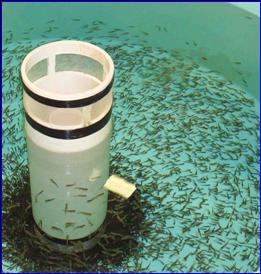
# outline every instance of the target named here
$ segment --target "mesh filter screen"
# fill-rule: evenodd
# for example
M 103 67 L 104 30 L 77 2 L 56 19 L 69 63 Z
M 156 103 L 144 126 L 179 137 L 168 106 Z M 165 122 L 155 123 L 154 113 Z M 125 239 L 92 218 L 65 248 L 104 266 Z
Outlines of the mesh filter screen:
M 33 66 L 32 67 L 27 73 L 27 76 L 31 82 L 33 82 L 47 75 L 48 65 L 47 59 L 44 59 L 40 61 Z
M 77 71 L 92 75 L 100 80 L 103 80 L 104 76 L 103 75 L 103 66 L 97 61 L 89 57 L 77 54 L 58 54 L 60 55 L 56 55 L 56 62 L 55 71 Z

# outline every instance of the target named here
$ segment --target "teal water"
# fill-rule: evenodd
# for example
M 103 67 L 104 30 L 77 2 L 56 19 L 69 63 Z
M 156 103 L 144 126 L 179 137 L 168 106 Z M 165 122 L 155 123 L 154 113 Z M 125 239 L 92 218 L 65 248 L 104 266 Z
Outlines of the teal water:
M 259 214 L 259 120 L 256 101 L 247 93 L 247 81 L 242 77 L 241 85 L 235 84 L 218 73 L 206 67 L 207 57 L 203 55 L 196 58 L 179 49 L 165 50 L 159 47 L 151 47 L 148 41 L 150 33 L 137 30 L 136 38 L 128 32 L 135 27 L 108 29 L 104 36 L 104 22 L 95 21 L 91 24 L 81 26 L 82 36 L 59 37 L 54 20 L 46 24 L 46 31 L 42 33 L 40 40 L 30 40 L 30 33 L 35 29 L 28 29 L 20 42 L 12 43 L 12 32 L 8 34 L 3 50 L 3 111 L 3 142 L 3 178 L 14 176 L 23 167 L 27 165 L 26 150 L 23 127 L 22 88 L 19 77 L 19 66 L 25 55 L 36 46 L 57 39 L 81 39 L 102 47 L 112 56 L 116 68 L 114 88 L 114 101 L 113 114 L 114 128 L 111 143 L 111 171 L 134 181 L 141 193 L 141 199 L 149 202 L 152 207 L 143 209 L 146 213 L 145 228 L 147 222 L 152 224 L 149 232 L 145 234 L 141 231 L 137 238 L 140 247 L 136 255 L 129 254 L 121 264 L 108 266 L 108 271 L 169 271 L 176 272 L 199 271 L 224 272 L 233 271 L 250 272 L 259 270 L 259 233 L 260 229 Z M 156 26 L 155 31 L 169 32 L 164 26 Z M 3 196 L 8 198 L 8 194 L 3 184 Z M 191 46 L 198 47 L 195 41 L 187 41 Z M 234 60 L 236 66 L 240 68 L 240 61 Z M 49 35 L 57 38 L 48 39 Z M 139 38 L 140 44 L 134 43 Z M 78 22 L 76 17 L 71 20 Z

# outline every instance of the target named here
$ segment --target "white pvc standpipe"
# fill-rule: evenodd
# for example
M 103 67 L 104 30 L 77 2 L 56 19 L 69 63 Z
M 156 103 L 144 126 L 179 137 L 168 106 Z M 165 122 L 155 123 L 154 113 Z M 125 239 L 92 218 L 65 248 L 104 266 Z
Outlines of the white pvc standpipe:
M 27 135 L 28 156 L 29 160 L 30 176 L 31 194 L 33 214 L 35 221 L 42 230 L 49 235 L 57 238 L 66 239 L 77 239 L 85 237 L 97 230 L 105 219 L 107 207 L 107 191 L 103 186 L 109 175 L 109 142 L 111 127 L 111 122 L 100 131 L 89 137 L 75 140 L 65 140 L 61 143 L 56 139 L 45 136 L 34 129 L 26 121 L 25 128 Z M 91 201 L 87 201 L 98 195 L 102 195 Z M 60 151 L 62 143 L 63 151 Z
M 110 115 L 112 104 L 112 96 L 111 87 L 113 79 L 114 69 L 113 62 L 107 53 L 101 49 L 88 43 L 77 41 L 60 41 L 44 45 L 34 50 L 26 56 L 21 67 L 21 75 L 24 86 L 24 104 L 26 115 L 25 128 L 27 140 L 32 206 L 33 216 L 38 227 L 48 235 L 55 238 L 67 240 L 81 239 L 96 231 L 103 224 L 106 215 L 108 190 L 103 187 L 109 176 L 109 144 L 112 126 Z M 81 63 L 81 59 L 86 57 L 91 60 L 91 66 L 86 62 Z M 93 59 L 96 63 L 92 63 Z

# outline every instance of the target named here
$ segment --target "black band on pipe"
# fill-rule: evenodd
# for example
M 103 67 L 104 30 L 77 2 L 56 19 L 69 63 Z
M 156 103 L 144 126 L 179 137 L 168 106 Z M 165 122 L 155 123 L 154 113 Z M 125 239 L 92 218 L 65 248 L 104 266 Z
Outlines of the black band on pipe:
M 85 137 L 94 133 L 98 131 L 104 127 L 108 122 L 109 121 L 111 116 L 112 108 L 108 111 L 108 112 L 102 119 L 97 122 L 86 127 L 70 130 L 63 130 L 50 128 L 42 125 L 37 122 L 30 117 L 28 113 L 25 112 L 25 116 L 28 123 L 36 130 L 43 134 L 54 138 L 61 139 L 75 139 Z
M 64 101 L 56 100 L 41 96 L 37 94 L 32 91 L 25 85 L 23 81 L 22 80 L 23 87 L 26 93 L 32 98 L 40 103 L 50 106 L 54 107 L 65 108 L 70 108 L 83 107 L 94 103 L 101 99 L 108 94 L 111 89 L 113 84 L 114 79 L 113 77 L 111 81 L 109 84 L 105 89 L 98 93 L 92 96 L 85 98 L 76 100 Z

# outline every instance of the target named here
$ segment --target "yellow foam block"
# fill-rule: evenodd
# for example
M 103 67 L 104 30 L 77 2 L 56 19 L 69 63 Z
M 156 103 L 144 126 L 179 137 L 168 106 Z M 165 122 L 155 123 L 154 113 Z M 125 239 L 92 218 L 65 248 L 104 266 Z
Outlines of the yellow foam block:
M 110 191 L 111 191 L 127 199 L 131 196 L 136 189 L 135 185 L 128 182 L 122 178 L 116 175 L 111 175 L 107 181 L 106 182 L 104 186 L 106 188 Z

